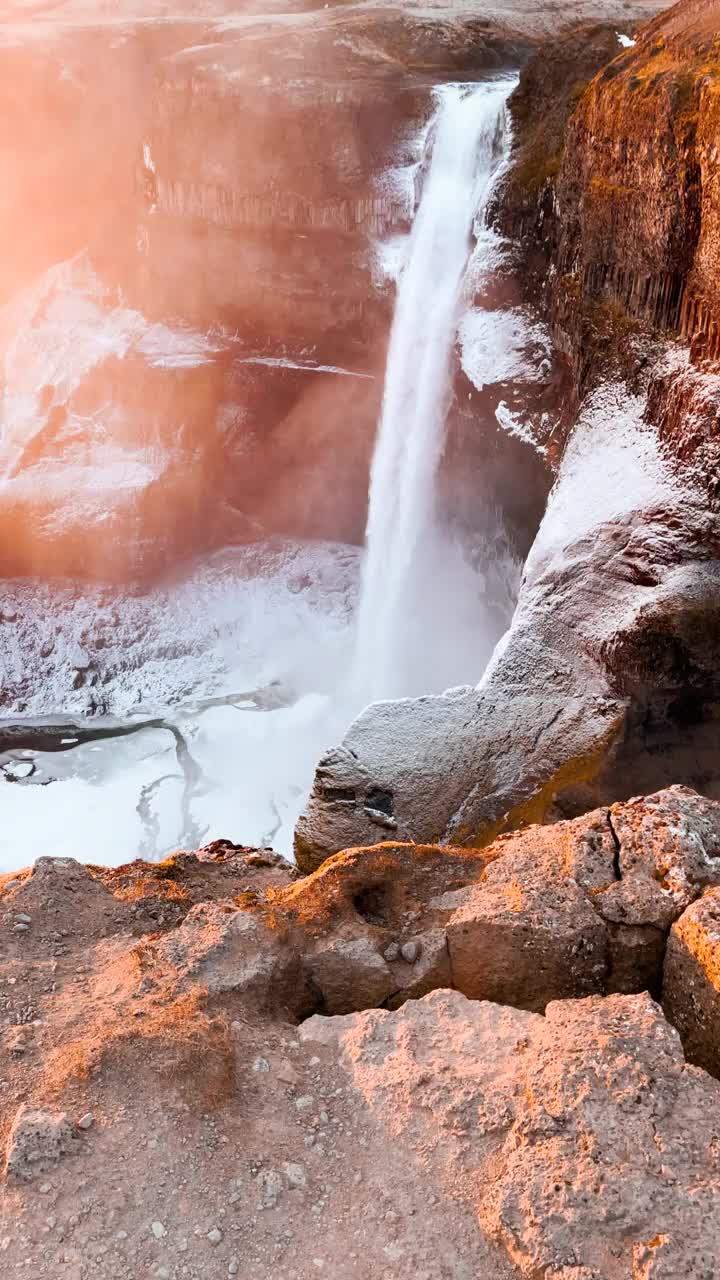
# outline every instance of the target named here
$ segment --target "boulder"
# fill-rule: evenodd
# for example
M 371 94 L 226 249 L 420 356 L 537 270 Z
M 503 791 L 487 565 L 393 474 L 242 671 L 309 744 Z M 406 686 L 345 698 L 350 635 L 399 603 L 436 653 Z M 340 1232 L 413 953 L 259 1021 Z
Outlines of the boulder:
M 373 848 L 348 850 L 327 862 L 320 870 L 275 895 L 267 909 L 269 919 L 288 932 L 319 995 L 323 1012 L 342 1014 L 387 1003 L 393 1007 L 451 983 L 450 965 L 444 925 L 455 907 L 455 896 L 477 880 L 493 853 L 388 843 Z
M 684 912 L 671 930 L 665 957 L 663 989 L 663 1005 L 667 1016 L 680 1033 L 687 1058 L 715 1075 L 720 1077 L 720 889 L 711 889 Z
M 483 999 L 542 1012 L 549 1000 L 603 992 L 608 969 L 607 932 L 579 885 L 537 882 L 527 885 L 503 868 L 494 881 L 477 887 L 468 902 L 451 917 L 447 929 L 453 987 L 473 999 Z
M 592 1280 L 666 1280 L 683 1275 L 699 1280 L 712 1280 L 720 1265 L 720 1233 L 707 1227 L 719 1209 L 720 1179 L 716 1151 L 718 1139 L 718 1086 L 712 1079 L 685 1064 L 679 1038 L 647 995 L 551 1004 L 523 1062 L 526 1067 L 516 1113 L 499 1159 L 499 1177 L 485 1192 L 479 1209 L 481 1219 L 504 1245 L 521 1274 Z
M 491 848 L 493 855 L 481 877 L 446 923 L 453 986 L 468 996 L 541 1011 L 550 1000 L 602 993 L 660 990 L 665 941 L 671 925 L 707 884 L 720 884 L 720 807 L 685 788 L 673 787 L 657 794 L 599 810 L 580 818 L 499 838 Z
M 720 1208 L 720 1171 L 717 1158 L 720 1084 L 684 1062 L 680 1039 L 648 995 L 601 997 L 550 1003 L 545 1016 L 484 1002 L 471 1002 L 458 993 L 436 992 L 395 1012 L 373 1011 L 332 1019 L 313 1017 L 299 1029 L 300 1040 L 337 1057 L 347 1080 L 347 1096 L 361 1099 L 374 1149 L 396 1148 L 408 1167 L 421 1167 L 438 1200 L 433 1210 L 454 1241 L 462 1240 L 467 1274 L 505 1275 L 488 1249 L 489 1237 L 501 1246 L 511 1267 L 506 1274 L 564 1280 L 675 1280 L 679 1276 L 712 1280 L 720 1267 L 720 1234 L 714 1225 Z
M 309 972 L 321 995 L 325 1011 L 329 1014 L 344 1014 L 355 1010 L 382 1005 L 395 987 L 392 973 L 386 962 L 368 939 L 362 938 L 352 941 L 330 941 L 327 946 L 315 951 L 308 960 Z
M 284 932 L 271 930 L 258 912 L 239 910 L 232 902 L 197 904 L 191 909 L 181 926 L 156 944 L 156 957 L 161 971 L 174 970 L 174 982 L 179 993 L 200 986 L 212 997 L 235 996 L 252 1008 L 286 1008 L 296 1012 L 304 1011 L 305 990 L 297 957 Z

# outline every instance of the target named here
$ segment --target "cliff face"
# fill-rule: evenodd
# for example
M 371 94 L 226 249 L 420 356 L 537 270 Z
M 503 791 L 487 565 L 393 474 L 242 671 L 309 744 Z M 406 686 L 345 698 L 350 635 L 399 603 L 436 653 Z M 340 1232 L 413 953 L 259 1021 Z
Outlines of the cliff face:
M 0 419 L 12 456 L 0 452 L 0 571 L 9 574 L 44 572 L 120 577 L 149 576 L 178 557 L 273 534 L 361 540 L 367 475 L 382 386 L 382 369 L 392 290 L 377 278 L 375 240 L 406 227 L 413 197 L 399 170 L 417 160 L 413 147 L 431 108 L 432 84 L 520 64 L 539 37 L 557 34 L 577 12 L 577 4 L 500 2 L 479 16 L 476 5 L 296 4 L 261 6 L 192 1 L 173 8 L 67 0 L 47 6 L 6 5 L 6 37 L 0 50 L 0 156 L 5 176 L 0 203 L 0 234 L 11 245 L 0 286 L 0 350 L 6 365 Z M 88 266 L 81 284 L 58 294 L 57 274 L 74 274 L 76 258 Z M 587 1 L 582 12 L 629 12 L 618 3 Z M 345 369 L 364 378 L 297 368 L 297 363 Z M 136 345 L 152 330 L 152 353 Z M 57 328 L 70 337 L 60 352 Z
M 695 362 L 720 355 L 720 302 L 716 266 L 720 249 L 720 158 L 716 144 L 720 122 L 720 7 L 715 0 L 685 1 L 639 30 L 633 45 L 619 51 L 612 28 L 596 28 L 569 35 L 545 55 L 532 57 L 512 104 L 516 133 L 516 160 L 499 202 L 498 219 L 508 233 L 520 239 L 540 281 L 550 272 L 543 305 L 554 321 L 556 336 L 575 363 L 580 393 L 605 373 L 602 361 L 592 362 L 583 347 L 597 334 L 595 356 L 633 336 L 636 326 L 689 340 Z
M 717 146 L 720 111 L 720 5 L 714 0 L 699 4 L 682 4 L 644 29 L 635 46 L 622 53 L 592 83 L 582 97 L 569 126 L 557 193 L 562 229 L 557 263 L 565 289 L 581 288 L 585 297 L 619 306 L 628 314 L 692 339 L 696 353 L 710 358 L 720 356 L 720 291 L 716 272 L 720 246 L 720 157 Z

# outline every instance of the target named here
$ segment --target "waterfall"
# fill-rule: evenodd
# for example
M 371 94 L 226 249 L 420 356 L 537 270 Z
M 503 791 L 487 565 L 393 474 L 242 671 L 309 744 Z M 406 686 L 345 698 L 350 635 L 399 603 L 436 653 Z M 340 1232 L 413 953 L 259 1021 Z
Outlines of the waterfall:
M 435 517 L 435 481 L 445 442 L 445 424 L 451 392 L 451 364 L 474 221 L 483 218 L 505 147 L 505 104 L 513 84 L 505 79 L 475 86 L 451 85 L 438 90 L 438 108 L 429 134 L 431 153 L 398 292 L 387 361 L 383 408 L 371 473 L 366 552 L 359 608 L 354 682 L 359 695 L 370 701 L 430 691 L 427 657 L 436 638 L 446 654 L 451 653 L 456 606 L 464 590 L 473 590 L 468 581 L 469 568 L 448 542 Z

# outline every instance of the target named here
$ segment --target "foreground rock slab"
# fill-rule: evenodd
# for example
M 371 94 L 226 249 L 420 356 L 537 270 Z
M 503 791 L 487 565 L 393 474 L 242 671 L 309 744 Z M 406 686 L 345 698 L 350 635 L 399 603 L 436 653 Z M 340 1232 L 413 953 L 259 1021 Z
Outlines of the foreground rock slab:
M 303 1043 L 338 1052 L 352 1092 L 363 1098 L 374 1128 L 390 1144 L 403 1143 L 407 1158 L 429 1168 L 440 1196 L 453 1196 L 471 1206 L 481 1228 L 503 1246 L 519 1275 L 567 1280 L 638 1280 L 684 1276 L 712 1280 L 720 1266 L 720 1232 L 711 1223 L 720 1208 L 719 1121 L 720 1085 L 685 1063 L 679 1038 L 647 995 L 551 1003 L 546 1017 L 468 1000 L 457 993 L 436 993 L 393 1014 L 376 1011 L 338 1019 L 313 1018 L 300 1029 Z

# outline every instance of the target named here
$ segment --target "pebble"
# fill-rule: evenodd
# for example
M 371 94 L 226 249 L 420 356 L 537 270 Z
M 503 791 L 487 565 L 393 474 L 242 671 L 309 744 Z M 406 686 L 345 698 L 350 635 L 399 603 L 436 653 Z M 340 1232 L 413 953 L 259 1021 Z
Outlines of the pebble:
M 223 1238 L 223 1232 L 218 1228 L 212 1228 L 207 1234 L 207 1238 L 211 1245 L 216 1246 L 222 1242 Z
M 81 1117 L 78 1122 L 78 1128 L 86 1131 L 90 1129 L 95 1121 L 92 1113 L 88 1112 Z
M 17 922 L 28 925 L 32 924 L 32 917 L 26 913 L 17 913 L 16 918 Z
M 25 923 L 18 923 L 14 925 L 14 932 L 19 933 L 26 933 L 29 929 L 29 925 Z
M 253 1072 L 266 1073 L 270 1071 L 270 1066 L 268 1062 L 265 1058 L 259 1057 L 253 1062 Z
M 157 1220 L 151 1223 L 151 1230 L 155 1239 L 159 1240 L 167 1236 L 167 1230 L 163 1224 Z
M 420 952 L 420 947 L 417 941 L 411 941 L 404 944 L 401 948 L 400 953 L 404 961 L 409 964 L 414 964 L 418 959 Z
M 239 1272 L 239 1264 L 238 1260 L 233 1258 L 228 1265 L 228 1276 L 236 1276 Z
M 295 1104 L 297 1111 L 302 1111 L 311 1108 L 314 1104 L 315 1098 L 311 1095 L 304 1095 L 296 1100 Z
M 386 961 L 391 963 L 397 960 L 400 955 L 400 948 L 397 942 L 391 942 L 385 950 L 383 954 Z
M 301 1164 L 289 1162 L 285 1162 L 282 1167 L 289 1186 L 294 1189 L 304 1189 L 307 1183 L 306 1172 Z

